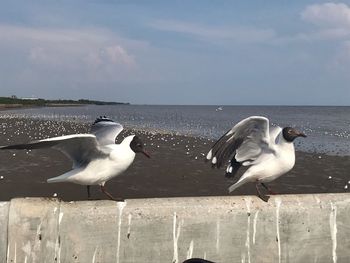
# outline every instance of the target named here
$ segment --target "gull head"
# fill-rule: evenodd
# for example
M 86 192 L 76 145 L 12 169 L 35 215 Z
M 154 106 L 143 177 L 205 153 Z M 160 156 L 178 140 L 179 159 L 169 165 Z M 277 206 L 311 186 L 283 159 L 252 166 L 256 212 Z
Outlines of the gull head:
M 138 136 L 134 136 L 131 142 L 130 143 L 130 148 L 136 153 L 140 153 L 144 154 L 147 158 L 150 158 L 150 156 L 144 149 L 144 145 Z
M 293 142 L 297 137 L 308 137 L 305 134 L 291 127 L 285 127 L 284 129 L 283 127 L 282 133 L 285 140 L 289 142 Z

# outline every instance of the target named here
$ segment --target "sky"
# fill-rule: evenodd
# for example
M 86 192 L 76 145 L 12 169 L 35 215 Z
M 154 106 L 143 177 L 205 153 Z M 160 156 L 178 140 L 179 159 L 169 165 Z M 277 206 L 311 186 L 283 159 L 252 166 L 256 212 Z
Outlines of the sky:
M 200 0 L 166 1 L 112 1 L 104 0 L 18 1 L 1 1 L 0 16 L 0 96 L 37 97 L 49 99 L 88 99 L 127 102 L 139 104 L 264 105 L 350 105 L 350 1 L 289 1 L 285 0 L 215 1 Z

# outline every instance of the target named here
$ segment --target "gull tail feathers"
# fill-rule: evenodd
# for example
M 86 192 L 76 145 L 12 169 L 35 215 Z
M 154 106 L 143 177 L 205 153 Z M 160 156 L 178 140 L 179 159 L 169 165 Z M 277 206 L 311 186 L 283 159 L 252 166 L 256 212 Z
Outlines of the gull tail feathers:
M 66 176 L 65 178 L 60 177 L 62 176 L 56 176 L 58 177 L 49 178 L 47 181 L 47 183 L 56 183 L 63 182 L 67 181 L 67 180 Z
M 47 180 L 47 183 L 53 183 L 66 182 L 70 181 L 70 178 L 74 175 L 75 175 L 80 172 L 80 169 L 75 169 L 77 170 L 72 170 L 68 172 L 63 174 L 56 177 L 50 178 Z
M 228 188 L 229 192 L 230 193 L 237 189 L 239 187 L 246 183 L 248 181 L 244 178 L 243 180 L 241 177 L 241 179 L 236 182 L 236 183 L 232 185 Z

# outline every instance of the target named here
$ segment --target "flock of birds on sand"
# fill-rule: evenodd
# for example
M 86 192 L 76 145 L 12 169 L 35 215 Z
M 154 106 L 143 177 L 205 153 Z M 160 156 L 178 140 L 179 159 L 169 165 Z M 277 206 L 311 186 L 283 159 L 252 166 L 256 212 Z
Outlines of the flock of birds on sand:
M 65 133 L 64 127 L 49 138 L 37 140 L 41 137 L 40 128 L 30 143 L 1 146 L 0 150 L 31 150 L 43 148 L 52 148 L 63 153 L 73 161 L 72 170 L 56 177 L 48 179 L 48 183 L 69 182 L 86 186 L 89 199 L 90 197 L 90 186 L 97 185 L 108 198 L 116 200 L 106 189 L 105 183 L 111 179 L 124 173 L 132 164 L 136 154 L 143 154 L 146 158 L 151 158 L 150 154 L 146 152 L 144 144 L 137 135 L 129 135 L 120 139 L 120 135 L 123 129 L 122 125 L 104 116 L 99 116 L 92 125 L 89 133 L 58 136 L 59 132 Z M 263 187 L 271 194 L 275 194 L 266 184 L 276 179 L 291 170 L 295 163 L 294 139 L 307 136 L 303 133 L 291 127 L 271 127 L 267 118 L 260 116 L 251 116 L 237 123 L 218 140 L 214 144 L 207 154 L 205 159 L 213 167 L 220 168 L 225 167 L 225 177 L 233 177 L 242 166 L 248 168 L 236 183 L 229 187 L 229 193 L 246 183 L 252 183 L 256 185 L 257 196 L 267 203 L 269 197 L 261 193 L 259 186 Z

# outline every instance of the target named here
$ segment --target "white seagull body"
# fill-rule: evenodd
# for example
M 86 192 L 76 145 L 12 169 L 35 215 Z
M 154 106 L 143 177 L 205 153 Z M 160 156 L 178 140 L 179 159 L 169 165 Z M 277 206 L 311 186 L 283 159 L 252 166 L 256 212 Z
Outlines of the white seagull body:
M 295 162 L 295 151 L 293 141 L 297 136 L 306 137 L 305 135 L 289 127 L 283 129 L 280 127 L 274 127 L 270 130 L 268 118 L 259 116 L 252 116 L 243 120 L 237 124 L 219 139 L 214 145 L 207 155 L 207 159 L 211 161 L 213 166 L 219 168 L 229 162 L 226 171 L 226 176 L 230 177 L 234 175 L 241 166 L 250 166 L 239 180 L 228 189 L 230 193 L 242 185 L 248 182 L 260 183 L 266 188 L 264 184 L 272 181 L 291 170 L 294 166 Z M 261 195 L 257 187 L 259 198 Z
M 128 136 L 119 144 L 115 143 L 116 138 L 123 129 L 122 125 L 107 118 L 100 117 L 94 123 L 91 128 L 91 134 L 76 134 L 57 137 L 40 140 L 24 144 L 5 146 L 1 147 L 0 149 L 35 149 L 51 147 L 62 152 L 73 161 L 73 169 L 59 176 L 47 180 L 48 183 L 65 182 L 70 182 L 88 186 L 88 196 L 90 197 L 89 187 L 92 185 L 100 185 L 103 192 L 112 199 L 114 198 L 105 190 L 104 185 L 110 179 L 121 174 L 131 165 L 135 158 L 136 152 L 143 152 L 148 158 L 149 156 L 143 149 L 143 144 L 137 136 L 133 135 Z
M 136 154 L 129 148 L 130 143 L 134 137 L 134 135 L 129 136 L 124 139 L 121 144 L 111 144 L 103 146 L 99 146 L 94 143 L 95 137 L 94 135 L 82 134 L 81 135 L 65 136 L 49 139 L 46 141 L 51 141 L 54 139 L 59 139 L 60 141 L 67 140 L 67 145 L 65 145 L 64 149 L 57 147 L 52 147 L 60 150 L 73 159 L 73 170 L 70 171 L 57 177 L 51 178 L 47 180 L 48 183 L 65 182 L 70 182 L 83 185 L 104 185 L 105 182 L 122 173 L 131 165 L 134 160 Z M 91 155 L 86 156 L 82 163 L 77 163 L 78 160 L 72 158 L 75 157 L 65 151 L 67 146 L 72 146 L 71 144 L 74 138 L 84 138 L 85 143 L 90 140 L 94 141 L 91 146 L 88 142 L 84 144 L 82 151 L 90 152 Z M 87 165 L 83 165 L 87 159 L 91 160 Z M 81 147 L 76 145 L 72 147 Z M 62 143 L 60 145 L 62 148 Z

